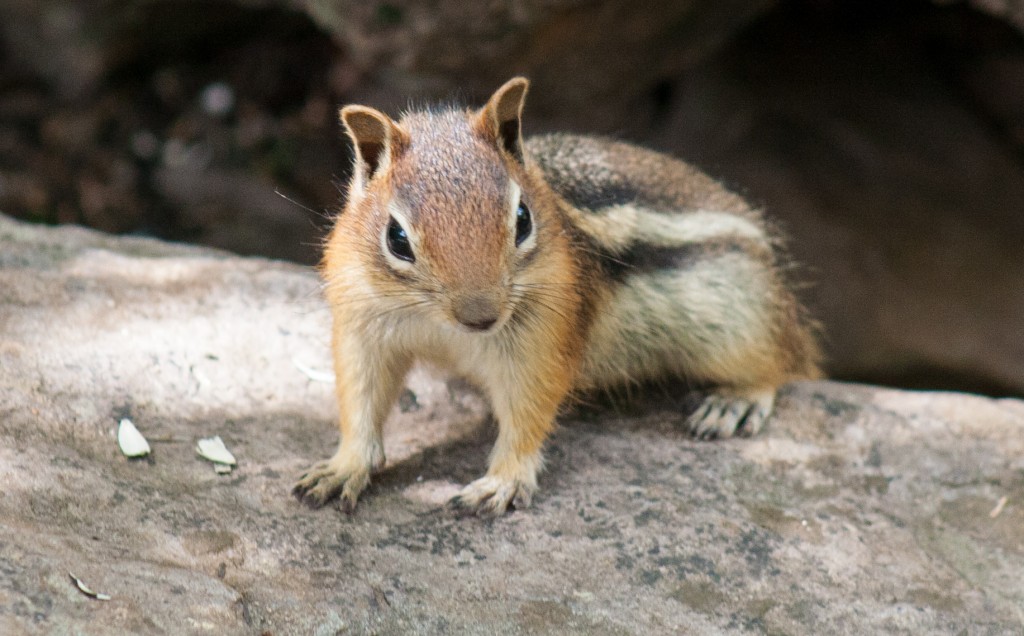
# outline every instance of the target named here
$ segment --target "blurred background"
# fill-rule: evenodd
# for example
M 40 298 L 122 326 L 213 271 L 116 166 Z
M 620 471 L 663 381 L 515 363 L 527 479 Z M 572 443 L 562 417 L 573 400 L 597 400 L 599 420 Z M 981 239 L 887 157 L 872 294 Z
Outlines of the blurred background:
M 830 375 L 901 386 L 972 390 L 997 395 L 1024 395 L 1024 0 L 461 0 L 4 0 L 0 5 L 0 212 L 44 224 L 79 224 L 114 233 L 140 234 L 311 264 L 317 261 L 321 239 L 340 204 L 351 156 L 335 114 L 342 103 L 365 103 L 395 114 L 411 105 L 444 98 L 478 104 L 514 73 L 533 79 L 525 120 L 526 134 L 558 130 L 612 135 L 676 154 L 719 178 L 777 218 L 801 267 L 802 295 L 825 326 Z

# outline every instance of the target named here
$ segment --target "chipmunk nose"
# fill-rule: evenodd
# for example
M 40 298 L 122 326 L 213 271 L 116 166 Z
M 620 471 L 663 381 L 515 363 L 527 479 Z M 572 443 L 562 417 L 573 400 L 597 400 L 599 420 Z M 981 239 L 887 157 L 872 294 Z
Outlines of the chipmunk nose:
M 467 294 L 460 298 L 454 303 L 453 312 L 455 319 L 461 324 L 473 330 L 484 331 L 493 326 L 497 321 L 500 315 L 500 302 L 496 294 L 485 292 Z

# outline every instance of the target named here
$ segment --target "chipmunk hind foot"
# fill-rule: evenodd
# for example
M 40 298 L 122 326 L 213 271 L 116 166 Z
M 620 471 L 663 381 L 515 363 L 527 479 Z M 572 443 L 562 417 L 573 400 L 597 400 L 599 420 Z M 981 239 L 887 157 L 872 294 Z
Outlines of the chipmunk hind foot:
M 742 389 L 720 388 L 706 395 L 696 410 L 689 415 L 686 425 L 690 433 L 696 438 L 703 440 L 723 439 L 735 436 L 749 437 L 758 433 L 773 410 L 777 390 L 773 387 L 766 388 Z

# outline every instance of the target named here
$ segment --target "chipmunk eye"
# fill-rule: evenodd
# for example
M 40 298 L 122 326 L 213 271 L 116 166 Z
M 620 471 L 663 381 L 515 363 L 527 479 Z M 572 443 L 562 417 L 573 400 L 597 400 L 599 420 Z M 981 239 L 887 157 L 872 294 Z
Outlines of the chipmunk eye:
M 387 229 L 387 235 L 386 240 L 388 248 L 395 257 L 413 263 L 415 259 L 407 233 L 397 221 L 392 216 Z
M 532 230 L 532 221 L 530 211 L 524 202 L 520 201 L 516 214 L 516 231 L 515 246 L 520 246 L 525 239 L 529 236 Z

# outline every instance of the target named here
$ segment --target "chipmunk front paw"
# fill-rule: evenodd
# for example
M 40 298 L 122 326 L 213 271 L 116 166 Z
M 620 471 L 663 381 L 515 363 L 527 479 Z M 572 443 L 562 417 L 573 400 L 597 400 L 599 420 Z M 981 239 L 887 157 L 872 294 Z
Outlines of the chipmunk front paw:
M 734 436 L 749 437 L 759 432 L 774 406 L 775 396 L 775 389 L 759 389 L 755 390 L 722 390 L 709 394 L 697 409 L 688 418 L 687 425 L 692 435 L 699 439 L 706 440 L 726 438 Z
M 486 476 L 471 483 L 463 488 L 460 493 L 449 501 L 450 508 L 462 514 L 473 514 L 483 517 L 501 516 L 508 508 L 510 504 L 516 509 L 524 509 L 530 505 L 534 488 L 529 487 L 517 480 L 493 476 Z
M 293 488 L 292 493 L 302 502 L 312 508 L 320 508 L 340 494 L 341 509 L 349 514 L 354 511 L 359 495 L 370 482 L 370 466 L 364 466 L 357 463 L 347 462 L 337 456 L 330 460 L 316 464 L 303 474 Z

